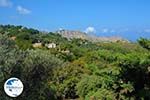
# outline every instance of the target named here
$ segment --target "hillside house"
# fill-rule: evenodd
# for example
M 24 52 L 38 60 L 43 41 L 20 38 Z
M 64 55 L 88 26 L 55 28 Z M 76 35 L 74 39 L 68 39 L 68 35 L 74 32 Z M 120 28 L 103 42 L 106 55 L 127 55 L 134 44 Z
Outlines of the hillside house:
M 51 48 L 56 48 L 56 44 L 54 43 L 48 43 L 50 44 L 45 44 L 46 47 L 50 49 Z
M 42 43 L 35 43 L 31 45 L 35 48 L 39 48 L 42 47 Z

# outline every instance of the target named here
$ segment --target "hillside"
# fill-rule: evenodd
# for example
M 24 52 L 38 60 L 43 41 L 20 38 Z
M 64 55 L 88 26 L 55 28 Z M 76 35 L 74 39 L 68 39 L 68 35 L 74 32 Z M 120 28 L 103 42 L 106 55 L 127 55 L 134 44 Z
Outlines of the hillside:
M 72 33 L 65 32 L 66 37 L 52 32 L 46 34 L 38 30 L 21 26 L 7 25 L 0 25 L 0 100 L 12 100 L 12 98 L 8 97 L 3 90 L 3 86 L 6 80 L 11 77 L 16 77 L 20 79 L 23 83 L 24 87 L 23 93 L 16 100 L 150 100 L 150 39 L 140 38 L 136 43 L 124 42 L 119 41 L 117 42 L 92 42 L 81 38 L 87 38 L 86 34 L 78 32 L 70 32 Z M 74 36 L 79 37 L 74 39 Z

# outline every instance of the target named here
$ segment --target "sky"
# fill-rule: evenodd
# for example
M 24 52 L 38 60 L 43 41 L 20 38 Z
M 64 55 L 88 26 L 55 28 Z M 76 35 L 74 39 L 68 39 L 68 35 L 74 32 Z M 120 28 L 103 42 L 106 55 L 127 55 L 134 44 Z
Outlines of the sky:
M 34 28 L 45 31 L 55 31 L 59 29 L 75 30 L 79 30 L 85 32 L 89 34 L 93 34 L 99 36 L 117 36 L 122 37 L 126 39 L 134 41 L 141 37 L 143 37 L 150 38 L 150 0 L 0 0 L 0 24 L 4 24 L 21 25 L 28 27 Z

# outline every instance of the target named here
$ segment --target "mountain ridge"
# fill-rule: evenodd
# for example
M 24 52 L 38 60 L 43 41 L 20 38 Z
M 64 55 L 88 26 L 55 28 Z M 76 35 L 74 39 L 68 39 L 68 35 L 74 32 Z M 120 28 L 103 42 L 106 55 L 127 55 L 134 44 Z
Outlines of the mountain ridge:
M 77 38 L 78 40 L 78 38 L 88 40 L 92 42 L 119 42 L 117 41 L 126 42 L 130 42 L 128 40 L 121 38 L 123 37 L 115 36 L 107 37 L 103 36 L 103 37 L 92 35 L 90 35 L 84 32 L 71 30 L 65 30 L 64 29 L 56 31 L 56 33 L 61 35 L 61 36 L 66 38 L 69 39 Z

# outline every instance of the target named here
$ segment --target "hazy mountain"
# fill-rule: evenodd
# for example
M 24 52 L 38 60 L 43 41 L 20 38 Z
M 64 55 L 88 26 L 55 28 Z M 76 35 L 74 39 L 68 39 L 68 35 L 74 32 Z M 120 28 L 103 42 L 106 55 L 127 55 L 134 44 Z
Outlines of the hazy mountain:
M 66 39 L 79 38 L 84 39 L 94 42 L 102 42 L 100 41 L 105 42 L 115 42 L 119 41 L 128 42 L 128 41 L 122 38 L 117 36 L 109 37 L 99 37 L 94 35 L 90 35 L 80 31 L 76 31 L 64 30 L 60 30 L 55 32 L 59 34 L 62 36 L 68 38 Z

